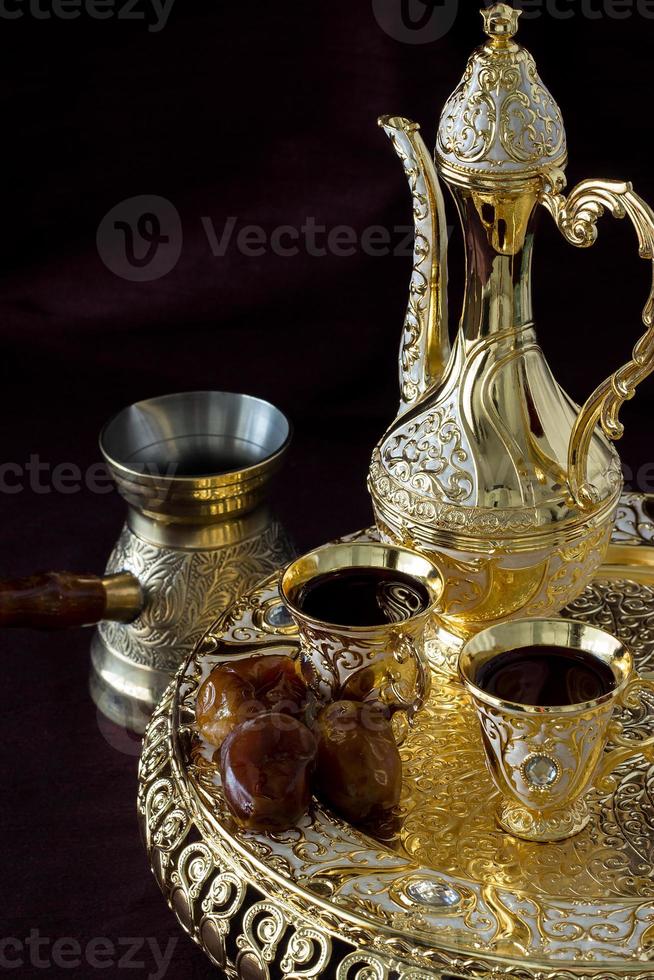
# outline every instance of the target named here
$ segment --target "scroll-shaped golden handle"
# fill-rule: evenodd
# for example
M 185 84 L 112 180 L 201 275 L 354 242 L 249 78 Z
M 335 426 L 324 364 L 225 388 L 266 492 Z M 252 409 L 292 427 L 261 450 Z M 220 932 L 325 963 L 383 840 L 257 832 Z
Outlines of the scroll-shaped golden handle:
M 625 736 L 623 723 L 617 720 L 611 723 L 607 737 L 616 747 L 604 754 L 593 779 L 595 787 L 601 792 L 613 792 L 614 782 L 612 774 L 617 767 L 640 754 L 650 763 L 654 763 L 654 736 L 635 738 Z M 647 692 L 654 695 L 654 681 L 635 676 L 629 682 L 619 699 L 620 706 L 636 711 L 643 709 L 642 695 Z
M 619 440 L 624 430 L 618 416 L 623 403 L 632 398 L 638 384 L 654 370 L 654 212 L 644 200 L 634 193 L 631 184 L 612 180 L 586 180 L 577 185 L 566 198 L 561 192 L 565 185 L 565 176 L 558 170 L 548 175 L 541 200 L 568 241 L 579 247 L 589 247 L 597 240 L 597 222 L 607 208 L 615 218 L 629 217 L 637 231 L 640 257 L 652 260 L 652 288 L 643 312 L 643 322 L 647 329 L 634 348 L 632 359 L 598 387 L 583 406 L 572 432 L 568 454 L 568 479 L 572 495 L 581 509 L 591 509 L 597 502 L 596 490 L 587 480 L 588 455 L 594 429 L 598 421 L 608 439 Z
M 391 677 L 389 681 L 389 690 L 393 697 L 394 710 L 406 711 L 409 724 L 413 727 L 417 712 L 425 705 L 431 689 L 431 673 L 424 654 L 421 649 L 417 647 L 413 639 L 401 633 L 397 638 L 397 643 L 394 653 L 394 659 L 400 665 L 404 665 L 409 662 L 414 662 L 416 670 L 415 681 L 410 691 L 404 691 L 404 682 Z M 381 700 L 385 703 L 389 703 L 382 693 Z

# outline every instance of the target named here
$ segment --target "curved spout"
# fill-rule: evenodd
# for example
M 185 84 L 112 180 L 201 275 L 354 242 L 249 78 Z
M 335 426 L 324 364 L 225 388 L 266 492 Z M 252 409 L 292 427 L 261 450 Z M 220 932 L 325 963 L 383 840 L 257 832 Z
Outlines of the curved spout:
M 447 307 L 447 234 L 443 196 L 434 164 L 420 133 L 418 124 L 402 117 L 382 116 L 378 122 L 389 137 L 398 156 L 401 160 L 412 191 L 415 228 L 414 260 L 409 299 L 400 351 L 400 365 L 401 413 L 413 405 L 442 377 L 450 355 Z

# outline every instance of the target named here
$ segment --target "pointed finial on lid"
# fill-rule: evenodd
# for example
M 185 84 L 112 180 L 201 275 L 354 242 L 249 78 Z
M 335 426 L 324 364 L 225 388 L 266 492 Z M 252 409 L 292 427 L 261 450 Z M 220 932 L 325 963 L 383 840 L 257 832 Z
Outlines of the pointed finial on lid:
M 504 3 L 497 3 L 481 12 L 484 22 L 485 33 L 491 38 L 491 44 L 502 45 L 509 41 L 518 32 L 518 20 L 521 15 L 522 11 L 514 8 Z
M 514 40 L 521 11 L 506 3 L 496 3 L 481 11 L 488 40 L 473 51 L 461 81 L 446 103 L 439 124 L 436 152 L 441 172 L 454 180 L 487 184 L 512 178 L 540 180 L 542 174 L 564 166 L 567 156 L 565 131 L 559 108 L 539 77 L 534 60 L 528 51 Z

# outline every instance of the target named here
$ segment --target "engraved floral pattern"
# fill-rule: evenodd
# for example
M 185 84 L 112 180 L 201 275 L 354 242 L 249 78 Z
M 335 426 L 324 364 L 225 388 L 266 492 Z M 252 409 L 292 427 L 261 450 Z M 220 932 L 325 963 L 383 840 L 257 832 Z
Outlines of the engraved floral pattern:
M 468 534 L 499 535 L 529 530 L 539 524 L 540 516 L 538 508 L 526 508 L 505 510 L 501 509 L 494 510 L 466 505 L 460 505 L 437 499 L 428 499 L 391 477 L 382 466 L 380 452 L 378 448 L 373 455 L 369 476 L 369 487 L 375 504 L 377 498 L 395 511 L 395 516 L 385 506 L 383 513 L 393 517 L 397 524 L 410 524 L 416 542 L 429 544 L 431 536 L 428 529 L 423 532 L 421 525 L 433 524 L 447 531 L 457 531 Z M 377 517 L 384 520 L 379 512 Z
M 282 526 L 274 521 L 259 535 L 232 546 L 193 552 L 154 546 L 140 539 L 125 526 L 109 560 L 107 572 L 130 571 L 139 579 L 148 599 L 143 612 L 133 623 L 125 624 L 103 621 L 99 627 L 100 636 L 107 648 L 134 663 L 173 673 L 189 654 L 212 622 L 243 591 L 257 583 L 264 575 L 286 563 L 294 554 Z
M 637 657 L 642 672 L 654 673 L 654 587 L 622 579 L 595 580 L 575 601 L 568 605 L 565 611 L 566 615 L 595 625 L 616 635 Z
M 462 81 L 445 105 L 438 130 L 437 151 L 442 161 L 465 171 L 476 173 L 509 173 L 536 172 L 541 168 L 563 160 L 566 152 L 566 141 L 562 118 L 558 106 L 540 79 L 532 56 L 524 49 L 499 53 L 491 45 L 477 50 L 468 62 Z
M 422 496 L 429 497 L 443 497 L 451 503 L 461 504 L 470 498 L 475 485 L 469 451 L 465 445 L 462 431 L 458 423 L 453 403 L 435 407 L 418 418 L 398 427 L 381 445 L 381 458 L 385 469 L 397 482 Z
M 619 544 L 647 545 L 654 541 L 654 523 L 651 512 L 651 501 L 640 493 L 623 493 L 618 508 L 613 536 L 614 543 Z
M 519 541 L 504 540 L 504 536 L 529 529 L 535 510 L 495 512 L 468 507 L 446 507 L 427 500 L 420 507 L 411 495 L 385 473 L 376 454 L 371 467 L 369 482 L 382 539 L 403 544 L 428 554 L 442 573 L 445 585 L 441 603 L 441 615 L 457 633 L 476 628 L 486 623 L 519 615 L 544 616 L 557 612 L 583 592 L 604 559 L 611 534 L 611 512 L 606 514 L 599 526 L 573 527 L 570 534 L 572 542 L 555 548 L 541 542 L 529 550 Z M 490 554 L 444 547 L 439 544 L 450 530 L 465 534 L 482 536 Z
M 399 361 L 401 399 L 400 410 L 406 409 L 417 401 L 436 380 L 431 374 L 433 351 L 440 346 L 443 356 L 449 348 L 449 339 L 447 335 L 446 294 L 443 285 L 446 281 L 446 239 L 442 198 L 437 175 L 416 124 L 399 117 L 382 117 L 380 122 L 402 164 L 411 190 L 415 231 L 413 261 L 409 300 L 404 322 Z

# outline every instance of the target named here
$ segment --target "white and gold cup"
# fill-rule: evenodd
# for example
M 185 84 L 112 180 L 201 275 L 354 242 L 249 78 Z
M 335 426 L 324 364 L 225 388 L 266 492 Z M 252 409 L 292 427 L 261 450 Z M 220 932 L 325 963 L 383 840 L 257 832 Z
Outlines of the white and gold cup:
M 348 699 L 381 701 L 392 711 L 406 711 L 410 719 L 423 705 L 430 690 L 430 671 L 425 652 L 425 632 L 438 605 L 443 585 L 440 572 L 430 560 L 409 549 L 372 542 L 348 542 L 324 546 L 300 557 L 288 566 L 282 578 L 281 595 L 298 629 L 303 677 L 322 700 Z M 335 572 L 371 568 L 397 571 L 415 580 L 428 594 L 427 606 L 400 620 L 374 625 L 353 626 L 339 623 L 337 613 L 333 622 L 326 622 L 307 614 L 297 600 L 301 590 L 318 577 Z
M 569 838 L 584 829 L 590 816 L 585 797 L 591 788 L 609 792 L 612 787 L 611 774 L 616 767 L 641 754 L 654 763 L 654 737 L 627 737 L 616 714 L 620 708 L 639 709 L 644 691 L 654 692 L 654 683 L 635 674 L 632 655 L 621 641 L 605 631 L 580 622 L 556 618 L 514 621 L 487 628 L 469 640 L 462 650 L 459 663 L 460 675 L 476 709 L 489 772 L 501 795 L 497 815 L 500 826 L 511 835 L 531 841 L 548 842 Z M 610 667 L 615 686 L 594 700 L 560 706 L 538 706 L 502 700 L 478 685 L 481 669 L 505 652 L 540 647 L 563 651 L 580 651 Z

